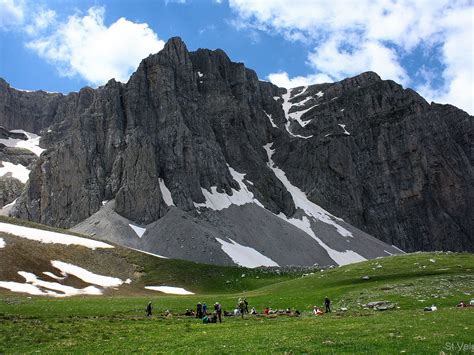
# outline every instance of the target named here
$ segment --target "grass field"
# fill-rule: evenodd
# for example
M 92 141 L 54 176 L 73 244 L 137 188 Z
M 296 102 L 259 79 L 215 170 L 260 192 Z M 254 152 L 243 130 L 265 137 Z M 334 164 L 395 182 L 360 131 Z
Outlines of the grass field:
M 224 268 L 160 259 L 148 259 L 143 268 L 150 271 L 141 282 L 149 284 L 161 278 L 176 275 L 177 284 L 197 291 L 196 285 L 189 287 L 187 275 L 202 275 L 201 282 L 205 286 L 194 296 L 165 296 L 158 293 L 129 297 L 125 296 L 79 297 L 56 299 L 23 296 L 5 292 L 0 293 L 0 353 L 22 353 L 27 352 L 60 353 L 68 352 L 145 353 L 167 352 L 186 353 L 318 353 L 354 353 L 363 352 L 388 354 L 403 353 L 455 353 L 458 349 L 472 351 L 474 340 L 474 308 L 459 309 L 454 306 L 461 300 L 469 301 L 474 295 L 474 256 L 470 254 L 440 253 L 417 253 L 408 255 L 390 257 L 318 272 L 308 276 L 294 275 L 278 275 L 238 268 Z M 247 316 L 244 320 L 226 317 L 222 324 L 202 324 L 199 320 L 177 315 L 194 306 L 199 301 L 210 305 L 219 300 L 226 311 L 232 309 L 240 296 L 245 296 L 259 312 L 266 306 L 276 309 L 292 308 L 302 311 L 301 317 L 279 316 L 275 317 Z M 399 308 L 382 312 L 364 309 L 363 303 L 384 300 L 396 303 Z M 310 314 L 313 305 L 322 305 L 325 295 L 332 299 L 334 312 L 317 317 Z M 147 319 L 144 315 L 144 309 L 149 300 L 155 306 L 153 318 Z M 435 304 L 440 309 L 435 312 L 424 312 L 423 307 Z M 162 315 L 165 310 L 170 310 L 173 316 L 166 317 Z M 349 308 L 346 312 L 336 311 L 342 307 Z M 203 268 L 191 271 L 184 268 Z M 361 279 L 367 275 L 369 280 Z

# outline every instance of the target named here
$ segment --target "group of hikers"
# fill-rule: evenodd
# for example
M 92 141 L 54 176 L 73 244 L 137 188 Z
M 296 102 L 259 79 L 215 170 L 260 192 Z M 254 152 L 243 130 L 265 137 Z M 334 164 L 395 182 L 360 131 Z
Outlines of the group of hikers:
M 255 315 L 259 315 L 259 314 L 253 306 L 249 312 L 249 304 L 246 298 L 239 298 L 236 307 L 231 311 L 223 311 L 220 302 L 214 302 L 213 311 L 209 312 L 207 304 L 205 303 L 198 302 L 196 306 L 196 312 L 192 309 L 187 309 L 183 316 L 191 316 L 201 320 L 204 324 L 211 323 L 222 323 L 222 315 L 229 317 L 234 316 L 240 316 L 243 320 L 245 314 Z M 299 316 L 300 314 L 299 310 L 292 311 L 289 307 L 285 310 L 274 310 L 266 306 L 260 315 L 266 316 L 278 315 Z M 313 308 L 312 314 L 316 316 L 331 312 L 331 300 L 326 296 L 324 300 L 324 304 L 325 310 L 323 311 L 320 307 L 315 305 Z M 462 301 L 455 306 L 462 308 L 469 307 L 474 307 L 474 298 L 469 303 Z M 151 301 L 149 302 L 146 308 L 146 316 L 151 318 L 153 309 Z M 436 311 L 438 307 L 434 306 L 424 308 L 425 311 Z M 171 311 L 166 311 L 165 313 L 166 317 L 171 315 Z
M 240 316 L 243 320 L 245 313 L 252 315 L 258 315 L 258 313 L 254 307 L 249 311 L 249 304 L 246 298 L 239 298 L 236 306 L 234 310 L 229 312 L 227 311 L 222 312 L 222 305 L 218 302 L 214 302 L 213 311 L 209 312 L 207 304 L 205 303 L 198 302 L 196 306 L 196 312 L 192 309 L 186 309 L 185 316 L 193 316 L 205 323 L 222 323 L 222 315 L 224 312 L 224 316 Z M 285 310 L 271 310 L 273 309 L 266 306 L 262 313 L 264 316 L 284 314 L 292 316 L 299 316 L 300 312 L 298 310 L 292 311 L 289 307 Z M 330 307 L 331 301 L 327 296 L 324 301 L 325 309 L 325 313 L 332 312 Z M 146 308 L 146 316 L 151 318 L 153 309 L 151 301 L 149 302 Z M 315 315 L 320 315 L 324 313 L 319 307 L 314 306 L 313 313 Z M 166 313 L 171 314 L 168 310 Z

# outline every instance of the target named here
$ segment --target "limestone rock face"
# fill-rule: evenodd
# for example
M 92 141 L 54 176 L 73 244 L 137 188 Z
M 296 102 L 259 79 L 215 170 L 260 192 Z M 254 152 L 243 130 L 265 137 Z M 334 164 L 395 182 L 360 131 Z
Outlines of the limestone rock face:
M 473 139 L 472 116 L 450 105 L 429 104 L 415 92 L 390 81 L 384 81 L 370 72 L 338 82 L 286 90 L 258 80 L 257 75 L 241 63 L 233 63 L 222 50 L 198 50 L 190 53 L 180 38 L 171 38 L 162 51 L 143 60 L 126 84 L 112 80 L 97 89 L 86 88 L 68 95 L 16 91 L 0 80 L 0 122 L 7 130 L 20 129 L 42 134 L 41 146 L 47 148 L 33 166 L 29 181 L 15 206 L 15 216 L 61 227 L 72 227 L 101 210 L 104 201 L 114 200 L 114 213 L 141 225 L 154 224 L 173 210 L 173 216 L 189 212 L 194 218 L 201 219 L 197 206 L 207 203 L 210 197 L 233 196 L 244 188 L 263 208 L 273 214 L 305 221 L 302 205 L 297 203 L 295 188 L 305 193 L 309 200 L 356 227 L 386 242 L 408 250 L 474 250 L 474 209 L 469 207 L 474 200 Z M 247 244 L 251 235 L 258 239 L 257 229 L 245 231 Z M 311 224 L 318 239 L 325 229 Z M 245 174 L 242 186 L 236 179 L 237 174 Z M 272 163 L 264 146 L 271 146 Z M 221 228 L 218 222 L 210 236 Z M 163 185 L 169 190 L 173 206 Z M 167 220 L 180 221 L 176 216 Z M 337 250 L 345 250 L 338 244 Z

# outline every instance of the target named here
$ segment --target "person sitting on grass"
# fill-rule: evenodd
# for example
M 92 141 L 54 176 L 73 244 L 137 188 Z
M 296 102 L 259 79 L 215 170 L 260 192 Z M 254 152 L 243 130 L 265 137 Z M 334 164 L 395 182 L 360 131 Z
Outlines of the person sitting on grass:
M 315 306 L 313 308 L 313 315 L 319 316 L 317 315 L 322 315 L 323 313 L 320 309 L 319 307 Z
M 213 312 L 211 317 L 209 321 L 211 323 L 217 323 L 217 316 L 216 312 Z
M 187 309 L 186 310 L 186 311 L 184 315 L 187 316 L 195 316 L 195 314 L 193 310 Z
M 250 314 L 255 315 L 257 315 L 257 312 L 255 308 L 253 306 L 250 312 Z

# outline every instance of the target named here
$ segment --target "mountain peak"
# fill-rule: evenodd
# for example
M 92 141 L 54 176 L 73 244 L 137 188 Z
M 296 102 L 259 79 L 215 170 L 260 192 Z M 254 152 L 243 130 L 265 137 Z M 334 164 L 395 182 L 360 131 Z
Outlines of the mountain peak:
M 171 37 L 166 43 L 163 49 L 164 52 L 172 52 L 181 53 L 188 52 L 186 45 L 182 39 L 180 39 L 182 38 L 177 36 L 175 37 Z

